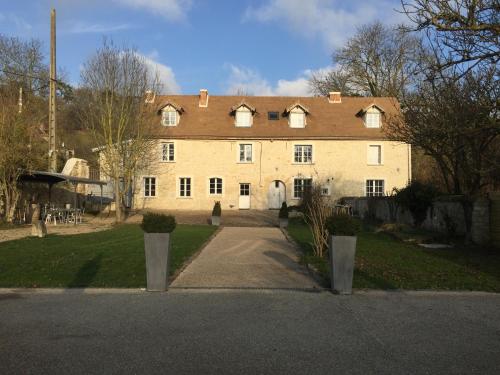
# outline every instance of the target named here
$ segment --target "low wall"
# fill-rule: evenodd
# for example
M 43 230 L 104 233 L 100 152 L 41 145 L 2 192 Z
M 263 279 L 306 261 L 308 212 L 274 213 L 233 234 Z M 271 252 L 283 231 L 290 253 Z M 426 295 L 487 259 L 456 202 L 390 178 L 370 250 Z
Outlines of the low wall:
M 353 207 L 354 214 L 360 217 L 369 217 L 386 222 L 396 222 L 409 225 L 414 225 L 414 221 L 410 212 L 403 208 L 396 206 L 393 197 L 346 197 L 342 200 Z M 453 235 L 453 234 L 462 235 L 466 232 L 465 218 L 462 206 L 460 202 L 447 200 L 436 200 L 433 204 L 427 211 L 426 217 L 421 226 L 426 229 Z M 490 201 L 486 198 L 480 198 L 474 203 L 472 229 L 472 240 L 480 245 L 489 242 L 490 223 L 489 214 Z

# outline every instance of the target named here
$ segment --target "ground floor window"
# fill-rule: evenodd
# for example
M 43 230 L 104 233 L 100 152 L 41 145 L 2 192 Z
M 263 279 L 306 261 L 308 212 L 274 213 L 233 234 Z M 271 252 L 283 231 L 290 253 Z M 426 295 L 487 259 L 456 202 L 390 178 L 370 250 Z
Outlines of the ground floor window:
M 179 193 L 180 197 L 191 197 L 191 178 L 189 177 L 181 177 L 179 180 Z
M 155 197 L 156 195 L 156 178 L 154 177 L 145 177 L 143 178 L 144 192 L 144 196 L 147 197 Z
M 366 196 L 370 197 L 373 196 L 383 196 L 384 194 L 384 180 L 366 180 Z
M 222 194 L 222 178 L 210 178 L 209 181 L 209 193 L 213 195 L 218 195 Z
M 312 188 L 312 179 L 310 178 L 295 178 L 294 181 L 293 197 L 297 199 L 301 199 L 304 195 L 304 192 Z

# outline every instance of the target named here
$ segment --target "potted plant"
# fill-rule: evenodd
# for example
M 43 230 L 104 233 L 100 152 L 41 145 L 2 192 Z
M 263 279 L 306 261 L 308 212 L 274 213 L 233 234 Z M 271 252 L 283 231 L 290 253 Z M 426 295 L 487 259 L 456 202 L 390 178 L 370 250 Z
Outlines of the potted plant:
M 286 228 L 288 225 L 288 219 L 289 215 L 288 208 L 286 202 L 283 202 L 281 207 L 279 211 L 279 222 L 280 228 Z
M 175 217 L 163 214 L 145 213 L 141 226 L 144 232 L 144 236 L 147 282 L 147 291 L 166 291 L 168 283 L 169 257 L 170 249 L 170 234 L 176 227 Z
M 212 213 L 211 221 L 212 225 L 218 226 L 220 225 L 221 207 L 220 201 L 216 201 L 213 208 Z
M 331 281 L 331 290 L 340 294 L 352 294 L 352 284 L 357 237 L 356 236 L 360 229 L 360 223 L 349 215 L 345 214 L 337 214 L 327 218 L 325 224 L 329 234 L 329 261 Z

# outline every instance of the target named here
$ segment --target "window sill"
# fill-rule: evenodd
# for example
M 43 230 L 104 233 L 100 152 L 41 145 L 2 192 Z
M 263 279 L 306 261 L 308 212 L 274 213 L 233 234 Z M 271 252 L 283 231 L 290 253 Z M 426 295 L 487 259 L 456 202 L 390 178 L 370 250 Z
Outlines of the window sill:
M 290 164 L 295 165 L 315 165 L 315 163 L 313 162 L 301 163 L 297 162 L 293 162 Z
M 367 165 L 370 166 L 384 166 L 384 164 L 380 163 L 382 164 L 372 164 L 368 163 Z
M 166 127 L 176 127 L 177 125 L 178 124 L 173 125 L 169 125 L 161 124 L 161 126 Z
M 192 196 L 186 197 L 178 196 L 175 198 L 180 199 L 187 199 L 185 200 L 193 199 L 193 197 Z
M 160 163 L 168 163 L 173 164 L 171 163 L 176 163 L 175 159 L 174 161 L 170 161 L 160 160 Z
M 153 199 L 157 198 L 157 196 L 143 196 L 144 199 Z
M 246 162 L 238 161 L 237 164 L 254 164 L 253 160 L 252 162 Z
M 240 128 L 251 128 L 252 126 L 251 125 L 247 126 L 241 125 L 235 125 L 235 127 Z

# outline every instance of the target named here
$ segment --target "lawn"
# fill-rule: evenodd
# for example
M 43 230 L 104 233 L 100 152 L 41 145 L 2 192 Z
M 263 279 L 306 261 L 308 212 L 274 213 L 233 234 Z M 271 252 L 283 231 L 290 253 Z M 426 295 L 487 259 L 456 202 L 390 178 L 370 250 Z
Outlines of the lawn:
M 0 287 L 119 287 L 128 288 L 145 287 L 146 281 L 143 233 L 138 225 L 126 224 L 104 231 L 84 234 L 63 236 L 51 235 L 44 238 L 28 238 L 0 243 Z M 170 273 L 171 275 L 184 264 L 215 231 L 215 227 L 203 225 L 178 225 L 172 236 L 172 248 Z
M 392 237 L 387 234 L 368 231 L 363 231 L 358 237 L 353 286 L 357 288 L 390 289 L 400 289 L 417 290 L 421 289 L 442 290 L 470 290 L 500 292 L 500 252 L 489 252 L 484 249 L 459 247 L 450 249 L 425 249 L 414 244 L 406 243 Z M 326 259 L 319 259 L 312 255 L 312 237 L 308 227 L 300 223 L 292 222 L 288 228 L 289 233 L 301 247 L 304 251 L 303 262 L 314 265 L 325 279 L 329 279 Z

